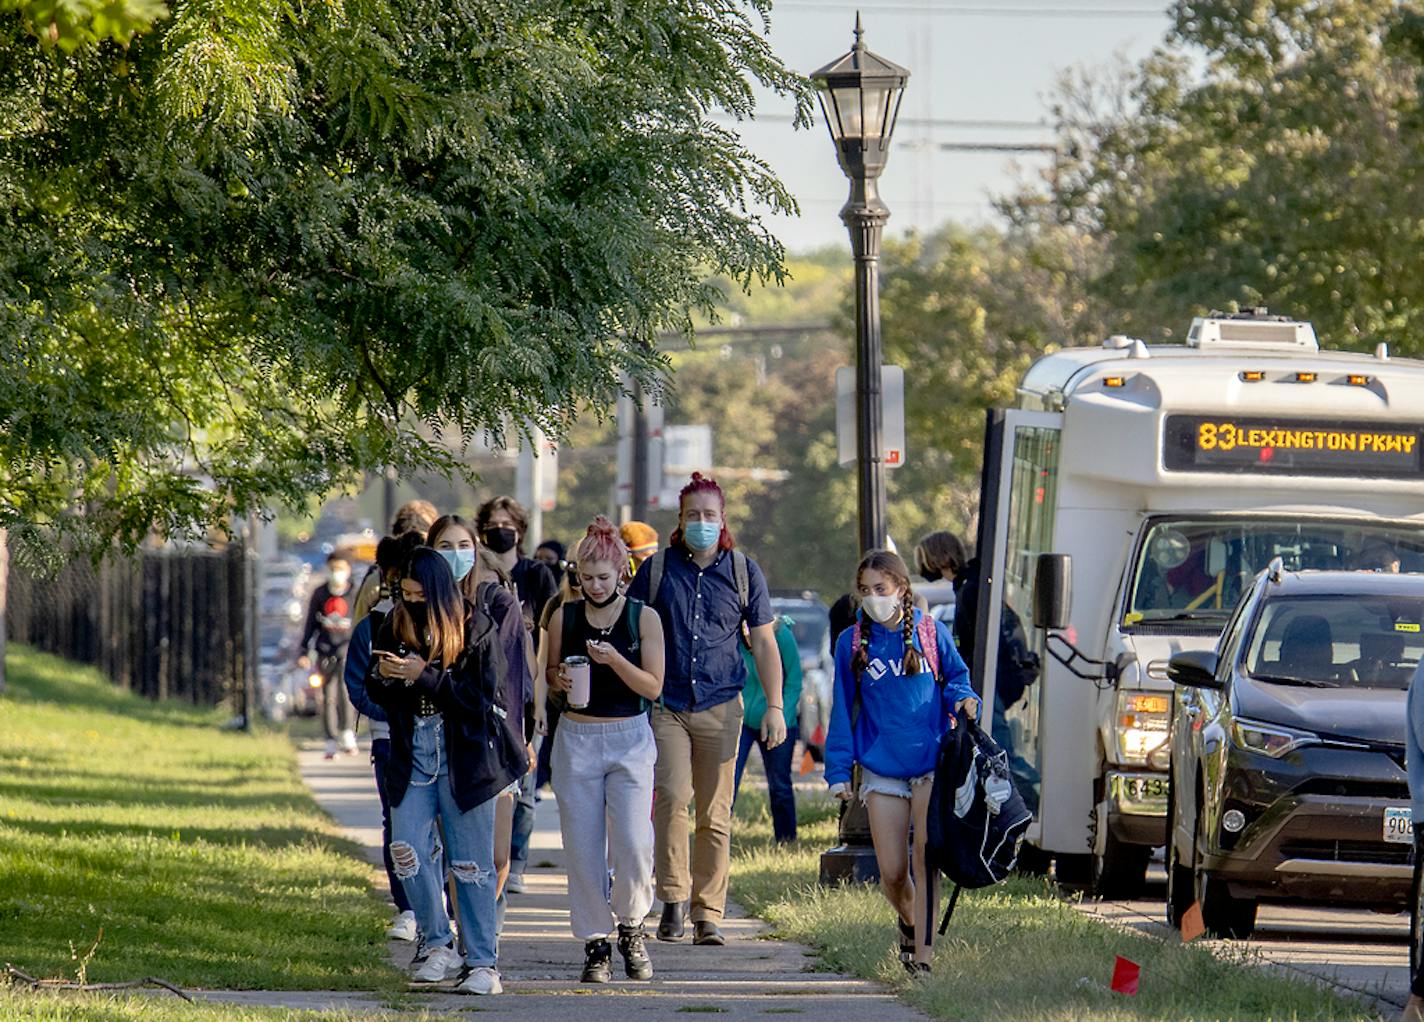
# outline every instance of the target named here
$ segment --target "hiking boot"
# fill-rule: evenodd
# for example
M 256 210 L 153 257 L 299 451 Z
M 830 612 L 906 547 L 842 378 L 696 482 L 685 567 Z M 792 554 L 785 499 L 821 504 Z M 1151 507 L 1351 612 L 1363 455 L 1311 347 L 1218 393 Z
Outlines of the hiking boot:
M 645 933 L 642 925 L 630 926 L 619 924 L 618 929 L 618 949 L 624 960 L 625 975 L 630 979 L 639 980 L 650 980 L 653 974 L 652 964 L 646 950 Z
M 475 967 L 465 969 L 455 989 L 456 993 L 476 995 L 497 995 L 503 993 L 501 978 L 498 972 L 492 967 Z
M 607 983 L 611 981 L 611 966 L 612 946 L 605 937 L 586 942 L 585 951 L 585 961 L 579 982 L 586 983 Z
M 664 905 L 657 932 L 658 939 L 665 941 L 676 941 L 681 940 L 685 933 L 685 918 L 686 902 L 675 902 Z

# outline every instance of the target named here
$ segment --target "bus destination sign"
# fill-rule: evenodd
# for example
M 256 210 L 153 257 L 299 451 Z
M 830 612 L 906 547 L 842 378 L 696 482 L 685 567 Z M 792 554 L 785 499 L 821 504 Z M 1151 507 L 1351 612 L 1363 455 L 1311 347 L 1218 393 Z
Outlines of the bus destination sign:
M 1317 476 L 1414 478 L 1421 475 L 1424 426 L 1360 422 L 1284 420 L 1257 418 L 1238 419 L 1220 416 L 1170 415 L 1166 418 L 1163 442 L 1163 467 L 1176 471 L 1287 474 Z

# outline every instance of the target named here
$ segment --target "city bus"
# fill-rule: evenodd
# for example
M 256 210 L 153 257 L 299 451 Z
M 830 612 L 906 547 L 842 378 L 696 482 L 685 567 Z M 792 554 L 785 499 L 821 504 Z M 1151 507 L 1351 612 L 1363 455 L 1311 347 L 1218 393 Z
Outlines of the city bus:
M 1035 812 L 1021 861 L 1044 868 L 1052 857 L 1060 881 L 1090 886 L 1102 896 L 1127 897 L 1140 891 L 1153 848 L 1165 844 L 1171 699 L 1166 662 L 1178 651 L 1212 648 L 1241 591 L 1277 556 L 1288 569 L 1424 570 L 1424 362 L 1391 358 L 1384 344 L 1374 354 L 1321 350 L 1311 324 L 1258 312 L 1197 318 L 1182 345 L 1158 345 L 1116 335 L 1097 347 L 1069 347 L 1036 360 L 1019 385 L 1016 407 L 989 412 L 979 533 L 981 573 L 973 673 L 993 713 L 999 627 L 1005 614 L 1017 613 L 1040 660 L 1039 677 L 1012 706 L 997 706 L 1018 785 Z

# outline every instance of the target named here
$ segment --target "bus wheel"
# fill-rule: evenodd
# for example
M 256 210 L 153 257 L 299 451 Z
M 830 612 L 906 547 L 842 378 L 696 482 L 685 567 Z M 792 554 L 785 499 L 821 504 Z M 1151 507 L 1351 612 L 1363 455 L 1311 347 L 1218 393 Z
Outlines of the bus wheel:
M 1120 841 L 1109 831 L 1106 836 L 1103 855 L 1092 855 L 1093 881 L 1092 893 L 1099 898 L 1109 900 L 1124 900 L 1140 896 L 1145 886 L 1147 870 L 1152 849 L 1145 846 L 1127 844 Z M 1099 825 L 1108 826 L 1104 819 Z
M 1015 870 L 1019 875 L 1040 877 L 1048 875 L 1052 859 L 1050 854 L 1025 841 L 1020 846 L 1015 866 Z

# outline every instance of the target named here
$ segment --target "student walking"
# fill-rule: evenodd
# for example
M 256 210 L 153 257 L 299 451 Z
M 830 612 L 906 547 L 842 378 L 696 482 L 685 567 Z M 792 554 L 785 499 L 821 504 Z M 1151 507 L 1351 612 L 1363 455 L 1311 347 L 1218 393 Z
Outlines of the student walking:
M 341 751 L 351 754 L 357 753 L 355 709 L 347 695 L 344 683 L 344 663 L 353 625 L 352 606 L 355 597 L 350 559 L 343 551 L 333 551 L 326 559 L 327 579 L 315 588 L 310 598 L 303 632 L 299 646 L 298 665 L 307 669 L 313 664 L 309 653 L 314 643 L 317 669 L 322 681 L 323 722 L 326 736 L 325 758 L 331 759 L 337 755 L 339 741 Z
M 1412 679 L 1407 698 L 1408 725 L 1406 729 L 1405 751 L 1408 781 L 1412 803 L 1412 818 L 1416 823 L 1413 830 L 1414 855 L 1413 878 L 1414 891 L 1410 901 L 1412 912 L 1410 932 L 1411 945 L 1410 994 L 1401 1016 L 1401 1022 L 1424 1022 L 1424 948 L 1421 944 L 1421 935 L 1424 931 L 1424 919 L 1420 918 L 1420 887 L 1424 880 L 1424 664 L 1420 664 Z
M 551 689 L 566 695 L 567 704 L 553 742 L 553 784 L 558 800 L 563 845 L 567 856 L 571 924 L 575 936 L 586 943 L 581 982 L 604 983 L 611 979 L 611 936 L 615 928 L 627 978 L 647 981 L 653 975 L 642 923 L 653 901 L 651 870 L 653 838 L 650 818 L 656 745 L 646 711 L 662 691 L 664 667 L 663 629 L 657 614 L 639 601 L 622 596 L 619 586 L 629 553 L 608 518 L 597 517 L 576 549 L 576 565 L 583 596 L 565 602 L 549 623 L 551 659 L 546 675 Z M 587 674 L 575 690 L 575 671 Z
M 391 853 L 395 871 L 404 886 L 430 954 L 412 975 L 418 981 L 439 982 L 458 974 L 458 992 L 495 995 L 503 990 L 497 966 L 494 836 L 496 796 L 528 769 L 523 745 L 507 726 L 495 624 L 487 613 L 463 600 L 445 558 L 425 546 L 413 552 L 400 578 L 401 603 L 382 625 L 373 646 L 374 667 L 368 678 L 368 692 L 389 716 L 392 746 L 385 781 L 392 808 Z M 458 952 L 442 896 L 443 870 L 433 858 L 432 833 L 438 822 L 454 879 L 465 956 Z
M 775 621 L 775 633 L 783 674 L 783 716 L 786 727 L 786 739 L 772 749 L 762 741 L 760 731 L 766 708 L 766 700 L 749 646 L 744 644 L 740 650 L 749 675 L 742 691 L 744 714 L 735 769 L 734 800 L 739 791 L 746 762 L 753 746 L 759 746 L 766 779 L 775 840 L 779 843 L 796 841 L 797 823 L 792 771 L 794 749 L 798 736 L 798 708 L 802 686 L 801 656 L 790 620 L 783 615 Z
M 931 934 L 937 903 L 933 876 L 927 876 L 925 854 L 927 819 L 940 740 L 961 714 L 977 718 L 978 701 L 968 683 L 968 673 L 945 626 L 914 607 L 907 567 L 898 554 L 874 550 L 860 562 L 855 583 L 861 606 L 854 625 L 842 633 L 836 643 L 834 697 L 825 753 L 825 778 L 835 796 L 844 801 L 853 797 L 852 768 L 860 767 L 859 794 L 867 809 L 883 894 L 899 914 L 901 960 L 912 974 L 930 972 Z M 913 851 L 906 862 L 913 829 Z
M 741 625 L 745 623 L 767 703 L 760 734 L 768 749 L 785 742 L 781 667 L 766 584 L 758 566 L 737 548 L 725 521 L 725 497 L 715 481 L 696 472 L 680 494 L 679 524 L 666 549 L 643 561 L 626 595 L 654 608 L 661 618 L 667 649 L 664 692 L 651 717 L 658 753 L 655 775 L 655 831 L 657 896 L 665 903 L 657 938 L 670 941 L 682 939 L 689 901 L 695 944 L 717 946 L 726 943 L 719 927 L 726 905 L 735 760 L 742 720 L 741 694 L 747 671 L 739 651 Z M 687 806 L 696 799 L 696 829 L 689 863 Z
M 371 664 L 373 636 L 394 608 L 393 593 L 398 590 L 401 565 L 420 544 L 420 535 L 407 533 L 399 538 L 387 535 L 377 544 L 376 565 L 380 581 L 377 601 L 366 616 L 355 625 L 347 651 L 344 680 L 348 696 L 358 713 L 368 717 L 371 742 L 371 757 L 382 814 L 383 856 L 390 891 L 397 913 L 385 935 L 391 939 L 413 942 L 417 937 L 417 922 L 403 885 L 396 875 L 390 852 L 391 832 L 390 805 L 385 779 L 390 753 L 390 727 L 385 709 L 370 698 L 366 683 Z

